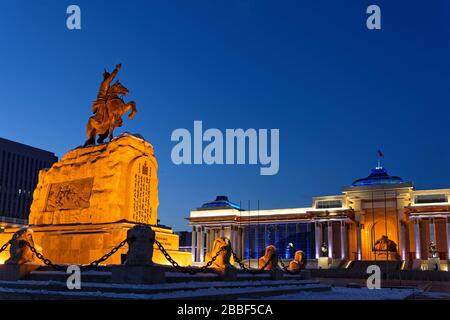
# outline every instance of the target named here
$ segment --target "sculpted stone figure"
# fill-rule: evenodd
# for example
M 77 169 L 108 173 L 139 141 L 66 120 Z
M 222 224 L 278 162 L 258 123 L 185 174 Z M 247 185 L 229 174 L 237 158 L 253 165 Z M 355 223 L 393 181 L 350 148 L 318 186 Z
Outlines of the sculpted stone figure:
M 386 235 L 383 235 L 382 237 L 375 242 L 374 247 L 375 250 L 373 251 L 382 251 L 393 252 L 397 252 L 397 244 L 393 241 L 389 239 Z
M 10 248 L 10 258 L 4 262 L 7 264 L 16 264 L 20 265 L 25 264 L 36 264 L 41 265 L 42 263 L 30 249 L 26 244 L 27 243 L 31 244 L 39 253 L 42 251 L 42 248 L 34 243 L 33 236 L 33 231 L 27 228 L 23 228 L 16 232 L 13 237 Z
M 436 243 L 432 241 L 431 240 L 429 247 L 429 254 L 430 258 L 438 258 L 438 254 L 436 246 Z
M 231 263 L 235 261 L 233 261 L 231 251 L 231 244 L 229 239 L 224 237 L 220 237 L 215 239 L 213 244 L 212 251 L 206 254 L 205 263 L 207 263 L 212 260 L 220 250 L 224 247 L 226 247 L 226 250 L 222 251 L 210 267 L 224 274 L 227 268 L 234 268 Z
M 258 264 L 259 269 L 263 268 L 270 259 L 272 259 L 267 265 L 264 269 L 265 270 L 273 270 L 277 269 L 278 260 L 278 256 L 276 247 L 274 245 L 270 245 L 268 246 L 267 246 L 265 251 L 265 255 L 259 259 Z
M 95 144 L 95 139 L 98 134 L 99 137 L 97 142 L 102 144 L 109 135 L 110 142 L 113 137 L 113 132 L 116 127 L 122 126 L 122 115 L 131 110 L 130 114 L 128 116 L 130 120 L 133 119 L 137 111 L 135 102 L 131 101 L 127 103 L 124 102 L 122 97 L 128 94 L 128 89 L 123 86 L 118 80 L 111 87 L 111 83 L 117 74 L 121 67 L 119 63 L 111 74 L 105 70 L 103 76 L 103 80 L 100 86 L 97 98 L 91 107 L 94 115 L 89 118 L 86 131 L 87 131 L 87 139 L 84 146 Z
M 304 252 L 300 250 L 299 250 L 295 252 L 294 259 L 289 264 L 289 265 L 288 269 L 292 271 L 298 271 L 303 267 L 304 263 Z
M 153 248 L 153 241 L 155 238 L 155 232 L 149 227 L 145 225 L 138 225 L 127 231 L 127 238 L 133 240 L 128 242 L 128 250 L 125 265 L 148 265 L 152 264 Z
M 321 252 L 321 256 L 323 257 L 327 257 L 328 255 L 328 247 L 326 243 L 324 242 L 323 242 L 320 248 Z

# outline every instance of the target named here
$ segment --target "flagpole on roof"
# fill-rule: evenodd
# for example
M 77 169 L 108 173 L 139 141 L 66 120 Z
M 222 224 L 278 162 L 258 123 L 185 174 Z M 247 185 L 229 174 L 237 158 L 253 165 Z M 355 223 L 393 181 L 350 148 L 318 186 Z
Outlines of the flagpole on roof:
M 377 153 L 378 155 L 378 164 L 377 168 L 381 168 L 381 158 L 384 158 L 384 153 L 380 150 L 379 149 Z

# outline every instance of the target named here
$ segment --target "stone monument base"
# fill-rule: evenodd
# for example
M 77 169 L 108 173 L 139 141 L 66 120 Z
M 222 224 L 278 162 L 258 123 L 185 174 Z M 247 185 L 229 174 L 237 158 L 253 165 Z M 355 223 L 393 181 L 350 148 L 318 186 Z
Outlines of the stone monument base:
M 127 231 L 135 226 L 136 223 L 121 221 L 122 222 L 91 224 L 84 224 L 29 226 L 34 232 L 34 242 L 43 248 L 42 254 L 54 263 L 61 264 L 87 264 L 102 257 L 127 237 Z M 164 247 L 168 251 L 172 258 L 182 266 L 186 266 L 191 265 L 192 260 L 192 256 L 190 252 L 182 252 L 178 251 L 178 235 L 174 234 L 172 230 L 158 227 L 152 227 L 156 234 L 156 238 Z M 104 264 L 120 264 L 125 261 L 128 248 L 127 243 L 117 252 L 104 262 Z M 170 265 L 170 264 L 155 244 L 152 261 L 154 264 Z M 7 243 L 18 229 L 12 228 L 0 233 L 0 244 Z M 0 260 L 4 261 L 9 258 L 9 248 L 0 254 Z
M 27 263 L 25 264 L 6 264 L 0 265 L 0 280 L 12 281 L 16 281 L 21 279 L 28 274 L 33 271 L 34 271 L 40 267 L 42 265 L 31 263 Z
M 151 264 L 149 265 L 114 265 L 112 268 L 112 283 L 120 283 L 143 284 L 150 284 L 165 283 L 165 271 L 163 267 Z
M 427 270 L 432 271 L 440 271 L 440 258 L 428 258 L 428 266 Z
M 318 260 L 318 269 L 329 269 L 332 259 L 327 257 L 319 257 Z

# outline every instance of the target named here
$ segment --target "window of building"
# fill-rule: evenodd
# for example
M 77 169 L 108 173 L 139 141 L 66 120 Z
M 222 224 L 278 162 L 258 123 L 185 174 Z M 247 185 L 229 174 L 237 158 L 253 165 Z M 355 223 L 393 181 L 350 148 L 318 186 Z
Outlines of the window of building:
M 319 209 L 337 208 L 341 208 L 342 206 L 342 201 L 340 200 L 318 200 L 316 204 L 316 208 Z
M 428 195 L 417 195 L 415 198 L 415 203 L 419 204 L 432 203 L 437 203 L 448 202 L 448 200 L 447 195 L 443 194 L 430 194 Z

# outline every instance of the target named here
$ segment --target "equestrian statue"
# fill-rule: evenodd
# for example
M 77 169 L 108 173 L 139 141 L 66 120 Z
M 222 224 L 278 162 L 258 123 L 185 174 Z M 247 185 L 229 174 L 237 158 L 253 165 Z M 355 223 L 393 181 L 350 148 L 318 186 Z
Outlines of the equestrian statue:
M 127 103 L 124 102 L 123 97 L 127 95 L 129 91 L 118 81 L 111 85 L 111 83 L 116 76 L 121 67 L 119 63 L 111 74 L 105 70 L 104 70 L 102 83 L 101 83 L 97 97 L 92 106 L 92 110 L 94 115 L 89 118 L 87 125 L 87 140 L 83 146 L 94 145 L 97 134 L 98 136 L 97 143 L 102 144 L 108 136 L 110 141 L 113 139 L 113 132 L 115 128 L 123 126 L 122 115 L 131 110 L 128 116 L 129 120 L 133 119 L 137 111 L 135 102 L 131 101 Z

